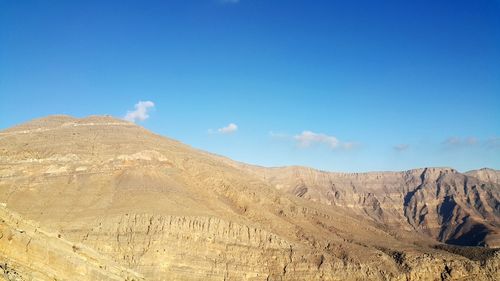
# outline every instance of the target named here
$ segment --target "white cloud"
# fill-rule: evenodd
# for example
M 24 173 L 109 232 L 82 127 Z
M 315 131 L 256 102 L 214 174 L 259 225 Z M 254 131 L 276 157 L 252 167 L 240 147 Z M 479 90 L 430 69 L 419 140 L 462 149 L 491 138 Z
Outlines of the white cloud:
M 398 144 L 394 146 L 393 149 L 399 152 L 405 151 L 409 149 L 410 146 L 407 144 Z
M 228 134 L 236 132 L 238 130 L 238 126 L 236 124 L 232 123 L 231 123 L 226 126 L 218 129 L 217 131 L 222 134 Z
M 132 122 L 136 122 L 137 120 L 142 121 L 143 121 L 149 118 L 148 111 L 156 105 L 153 102 L 149 101 L 140 101 L 134 106 L 135 110 L 131 111 L 127 111 L 127 113 L 124 118 L 126 120 Z
M 350 149 L 354 147 L 356 143 L 350 142 L 342 142 L 335 137 L 320 133 L 315 133 L 311 131 L 303 131 L 302 133 L 293 137 L 297 142 L 300 147 L 309 147 L 316 144 L 322 144 L 326 145 L 332 149 L 342 148 L 346 149 Z
M 329 136 L 325 134 L 320 134 L 309 131 L 304 131 L 299 135 L 294 136 L 294 139 L 298 142 L 299 146 L 304 147 L 308 147 L 316 143 L 322 143 L 327 145 L 331 147 L 332 148 L 337 148 L 340 142 L 337 138 L 333 136 Z

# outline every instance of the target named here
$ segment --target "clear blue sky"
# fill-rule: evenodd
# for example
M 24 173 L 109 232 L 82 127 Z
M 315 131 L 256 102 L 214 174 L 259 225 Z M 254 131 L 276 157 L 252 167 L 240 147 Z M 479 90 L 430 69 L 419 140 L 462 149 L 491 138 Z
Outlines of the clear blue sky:
M 50 114 L 67 114 L 79 117 L 95 114 L 109 114 L 122 118 L 140 101 L 152 101 L 155 107 L 149 107 L 149 118 L 138 123 L 157 133 L 174 138 L 196 147 L 241 161 L 269 166 L 284 165 L 305 165 L 328 170 L 347 171 L 399 170 L 425 166 L 453 166 L 461 171 L 483 167 L 500 168 L 500 0 L 351 1 L 244 0 L 106 1 L 0 1 L 0 129 Z M 236 125 L 219 131 L 231 123 Z

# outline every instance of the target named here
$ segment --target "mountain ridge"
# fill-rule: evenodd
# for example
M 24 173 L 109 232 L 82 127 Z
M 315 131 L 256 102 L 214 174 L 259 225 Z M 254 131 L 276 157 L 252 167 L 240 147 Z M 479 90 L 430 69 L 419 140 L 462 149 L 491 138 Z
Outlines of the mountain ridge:
M 84 122 L 93 121 L 89 124 L 96 125 L 109 125 L 110 120 L 115 125 L 134 126 L 145 129 L 136 123 L 119 118 L 107 114 L 103 115 L 91 115 L 81 118 L 65 114 L 54 114 L 46 116 L 32 119 L 22 123 L 0 130 L 0 134 L 7 133 L 21 129 L 24 126 L 39 126 L 44 123 L 62 124 L 67 123 L 67 125 L 74 124 L 85 124 Z M 481 172 L 500 173 L 500 170 L 488 167 L 484 167 L 461 172 L 450 166 L 427 166 L 414 168 L 403 170 L 379 170 L 355 172 L 346 172 L 330 170 L 326 170 L 302 165 L 267 166 L 256 164 L 251 164 L 241 161 L 234 160 L 226 156 L 210 152 L 188 145 L 168 136 L 162 135 L 157 135 L 173 141 L 178 142 L 204 153 L 219 157 L 241 164 L 251 166 L 258 168 L 273 169 L 295 168 L 315 170 L 319 172 L 356 175 L 357 174 L 390 173 L 402 173 L 427 169 L 444 170 L 449 170 L 464 174 Z M 95 121 L 109 121 L 102 123 L 95 123 Z
M 42 118 L 0 132 L 0 199 L 9 209 L 58 233 L 73 243 L 81 243 L 123 266 L 154 280 L 165 278 L 181 280 L 361 280 L 421 280 L 466 278 L 476 276 L 488 280 L 499 279 L 500 255 L 491 255 L 481 262 L 434 246 L 441 244 L 438 239 L 458 239 L 478 223 L 484 223 L 488 233 L 477 241 L 493 248 L 496 244 L 498 210 L 490 206 L 498 200 L 498 186 L 457 172 L 453 169 L 427 168 L 424 176 L 416 170 L 387 173 L 387 182 L 376 182 L 382 174 L 352 174 L 341 177 L 347 184 L 325 172 L 288 168 L 260 168 L 196 149 L 177 141 L 152 133 L 136 124 L 108 117 L 92 117 L 73 120 L 61 116 L 47 119 Z M 451 199 L 456 203 L 444 220 L 442 215 L 433 211 L 450 205 Z M 462 195 L 466 177 L 471 207 Z M 469 215 L 462 232 L 454 232 L 465 217 L 464 213 Z M 427 215 L 422 209 L 423 204 L 435 204 L 427 206 Z M 424 220 L 407 221 L 423 215 Z M 405 206 L 405 195 L 412 194 Z M 371 190 L 379 186 L 382 193 Z M 414 212 L 419 216 L 405 216 Z M 438 182 L 440 191 L 436 196 Z

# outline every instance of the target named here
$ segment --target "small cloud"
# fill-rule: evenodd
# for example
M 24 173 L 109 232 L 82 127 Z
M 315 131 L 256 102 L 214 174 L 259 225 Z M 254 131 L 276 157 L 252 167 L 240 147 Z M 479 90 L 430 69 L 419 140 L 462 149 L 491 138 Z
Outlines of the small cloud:
M 328 145 L 331 148 L 337 148 L 340 142 L 339 141 L 336 137 L 332 136 L 327 136 L 329 135 L 319 133 L 315 133 L 311 131 L 304 131 L 300 134 L 293 137 L 298 142 L 299 146 L 304 147 L 308 147 L 312 145 L 313 144 L 320 143 Z
M 461 139 L 457 137 L 451 137 L 447 138 L 444 142 L 443 140 L 443 144 L 449 146 L 453 146 L 457 145 L 461 143 Z
M 228 134 L 236 132 L 238 130 L 238 126 L 236 124 L 232 123 L 231 123 L 226 126 L 218 129 L 217 131 L 222 134 Z
M 143 121 L 149 118 L 148 111 L 156 105 L 153 102 L 149 101 L 140 101 L 134 106 L 135 110 L 131 111 L 127 111 L 127 113 L 123 119 L 132 122 L 136 122 L 137 120 L 142 121 Z
M 494 137 L 487 139 L 485 142 L 486 147 L 490 149 L 499 149 L 500 147 L 500 137 Z
M 236 4 L 240 2 L 240 0 L 219 0 L 220 3 L 227 4 Z
M 478 139 L 474 137 L 469 137 L 465 139 L 465 143 L 468 145 L 474 145 L 478 143 Z
M 451 137 L 445 140 L 442 144 L 447 148 L 460 148 L 475 147 L 479 147 L 485 149 L 500 149 L 500 137 L 494 136 L 496 137 L 492 137 L 484 139 L 479 139 L 475 137 L 459 138 L 461 137 Z
M 300 147 L 309 147 L 316 144 L 322 144 L 326 145 L 332 149 L 342 148 L 345 149 L 349 149 L 353 148 L 356 144 L 352 142 L 342 142 L 338 140 L 335 136 L 330 136 L 325 134 L 319 133 L 315 133 L 311 131 L 303 131 L 302 133 L 293 137 L 297 142 Z
M 410 146 L 407 144 L 398 144 L 396 145 L 392 148 L 398 152 L 400 152 L 408 150 Z
M 479 142 L 477 138 L 473 137 L 462 138 L 458 137 L 450 137 L 444 141 L 443 142 L 444 145 L 449 147 L 468 146 L 476 145 Z

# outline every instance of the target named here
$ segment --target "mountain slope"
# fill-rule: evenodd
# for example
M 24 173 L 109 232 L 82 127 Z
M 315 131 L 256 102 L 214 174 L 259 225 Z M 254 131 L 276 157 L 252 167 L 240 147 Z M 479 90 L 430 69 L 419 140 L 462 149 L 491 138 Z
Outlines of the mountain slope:
M 466 175 L 474 177 L 482 181 L 496 184 L 500 184 L 500 171 L 486 168 L 485 168 L 477 170 L 469 171 L 465 173 Z
M 313 201 L 345 208 L 395 229 L 399 228 L 414 229 L 434 239 L 448 243 L 467 246 L 474 246 L 478 245 L 494 247 L 500 247 L 500 185 L 496 184 L 496 180 L 492 175 L 483 176 L 484 181 L 478 176 L 473 177 L 470 173 L 462 174 L 450 168 L 432 168 L 418 169 L 402 172 L 348 173 L 330 173 L 302 167 L 290 167 L 269 169 L 246 165 L 245 168 L 250 170 L 263 179 L 284 192 Z
M 467 278 L 498 279 L 500 256 L 495 254 L 479 260 L 434 247 L 435 241 L 411 228 L 390 228 L 397 221 L 378 220 L 375 212 L 367 214 L 336 204 L 321 204 L 298 197 L 285 188 L 275 188 L 275 182 L 248 166 L 192 148 L 176 141 L 156 135 L 134 124 L 109 117 L 97 116 L 80 119 L 64 116 L 54 116 L 35 120 L 0 132 L 0 202 L 5 202 L 9 208 L 53 231 L 57 231 L 66 239 L 92 248 L 123 266 L 143 274 L 147 280 L 364 280 L 429 280 L 447 278 Z

